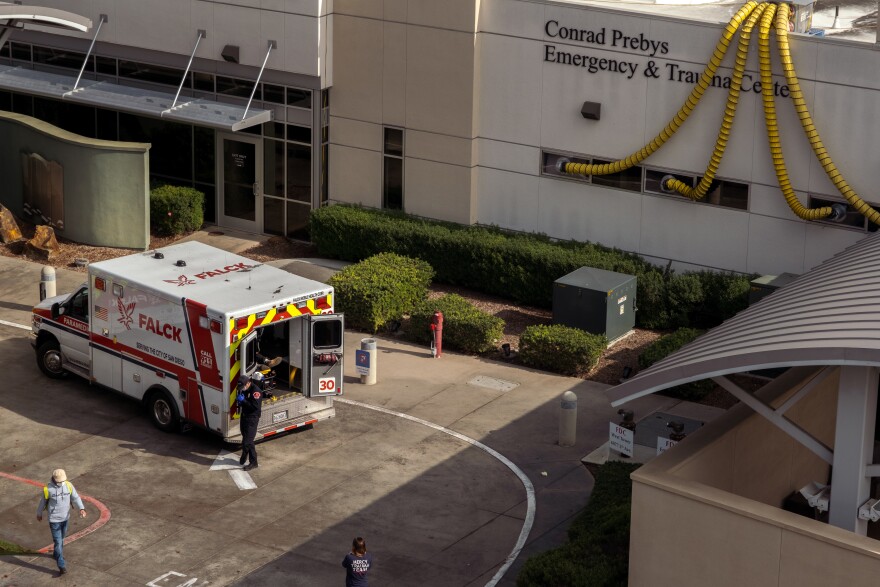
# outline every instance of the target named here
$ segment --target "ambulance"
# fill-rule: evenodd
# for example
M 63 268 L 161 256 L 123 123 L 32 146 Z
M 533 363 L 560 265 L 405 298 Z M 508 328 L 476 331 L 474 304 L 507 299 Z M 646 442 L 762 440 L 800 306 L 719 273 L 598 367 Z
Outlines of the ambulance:
M 333 287 L 197 242 L 187 242 L 88 265 L 88 281 L 71 294 L 46 299 L 33 309 L 33 343 L 39 368 L 49 378 L 62 378 L 71 373 L 142 402 L 155 426 L 164 431 L 176 431 L 193 426 L 204 428 L 233 443 L 241 441 L 236 386 L 240 374 L 265 373 L 264 387 L 272 390 L 272 398 L 264 401 L 257 439 L 265 438 L 335 416 L 333 397 L 342 394 L 344 317 L 333 312 Z

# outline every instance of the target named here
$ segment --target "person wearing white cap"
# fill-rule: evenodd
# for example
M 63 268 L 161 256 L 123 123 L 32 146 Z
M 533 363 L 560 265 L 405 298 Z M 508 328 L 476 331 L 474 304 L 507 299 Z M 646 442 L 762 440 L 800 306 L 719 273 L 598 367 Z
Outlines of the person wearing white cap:
M 75 488 L 67 479 L 66 472 L 62 469 L 55 469 L 52 474 L 52 480 L 43 489 L 36 516 L 38 521 L 42 521 L 43 511 L 48 509 L 50 530 L 53 538 L 54 548 L 53 554 L 61 574 L 65 574 L 67 569 L 63 553 L 63 541 L 67 531 L 71 502 L 75 504 L 79 510 L 81 518 L 85 518 L 87 514 L 82 501 Z

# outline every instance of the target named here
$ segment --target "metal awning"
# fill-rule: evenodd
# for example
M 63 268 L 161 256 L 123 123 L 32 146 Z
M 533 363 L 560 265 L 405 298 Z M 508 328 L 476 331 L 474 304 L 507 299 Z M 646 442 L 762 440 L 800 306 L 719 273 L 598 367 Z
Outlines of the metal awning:
M 14 21 L 18 22 L 23 21 L 27 23 L 50 26 L 58 26 L 86 32 L 92 27 L 92 21 L 85 17 L 63 10 L 40 6 L 25 6 L 17 4 L 0 3 L 0 20 Z
M 75 91 L 76 77 L 33 70 L 22 67 L 0 65 L 0 89 L 89 105 L 140 115 L 170 120 L 229 131 L 237 131 L 273 120 L 273 111 L 251 108 L 247 110 L 242 106 L 195 98 L 179 99 L 176 106 L 172 107 L 175 98 L 174 94 L 115 84 L 110 82 L 81 79 Z
M 617 406 L 631 400 L 684 383 L 709 378 L 719 378 L 728 374 L 767 368 L 815 365 L 880 366 L 880 273 L 876 267 L 880 254 L 880 231 L 849 247 L 769 296 L 608 392 L 613 406 Z

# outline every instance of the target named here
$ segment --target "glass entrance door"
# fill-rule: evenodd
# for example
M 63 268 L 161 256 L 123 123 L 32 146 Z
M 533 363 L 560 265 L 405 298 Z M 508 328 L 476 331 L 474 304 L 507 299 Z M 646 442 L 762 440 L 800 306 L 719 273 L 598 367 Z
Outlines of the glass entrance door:
M 262 202 L 262 144 L 259 138 L 242 135 L 229 135 L 219 134 L 217 143 L 218 177 L 220 212 L 220 225 L 261 234 L 263 225 Z

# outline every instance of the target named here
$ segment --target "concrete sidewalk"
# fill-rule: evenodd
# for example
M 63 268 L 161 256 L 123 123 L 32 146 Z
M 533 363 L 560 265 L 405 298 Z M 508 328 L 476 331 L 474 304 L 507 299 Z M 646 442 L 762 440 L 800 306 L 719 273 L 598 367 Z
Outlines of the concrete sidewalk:
M 434 360 L 429 348 L 416 346 L 391 337 L 378 337 L 378 383 L 372 387 L 361 384 L 354 365 L 354 351 L 368 334 L 347 331 L 344 398 L 427 421 L 470 438 L 498 451 L 524 472 L 534 487 L 536 507 L 534 519 L 525 547 L 499 585 L 513 586 L 520 566 L 530 555 L 564 544 L 569 523 L 588 500 L 594 482 L 580 460 L 608 440 L 608 423 L 618 419 L 604 392 L 610 386 L 450 352 Z M 442 584 L 485 585 L 504 561 L 498 549 L 510 553 L 527 519 L 527 493 L 522 483 L 503 467 L 480 465 L 484 457 L 464 461 L 452 460 L 453 466 L 476 467 L 472 482 L 490 489 L 491 501 L 477 530 L 433 516 L 423 522 L 425 528 L 416 535 L 407 535 L 404 528 L 383 528 L 382 520 L 391 512 L 419 501 L 419 482 L 391 483 L 387 495 L 375 497 L 366 519 L 377 525 L 368 538 L 374 552 L 384 552 L 375 578 L 383 584 Z M 0 319 L 29 326 L 31 305 L 37 301 L 41 265 L 0 256 Z M 288 552 L 237 581 L 242 585 L 262 585 L 289 580 L 289 574 L 302 570 L 302 553 Z M 578 396 L 576 445 L 561 448 L 557 442 L 561 395 L 569 389 Z M 314 279 L 326 280 L 339 265 L 321 260 L 282 260 L 271 264 Z M 407 543 L 421 544 L 426 534 L 441 533 L 448 542 L 438 560 L 412 561 L 414 554 L 403 552 Z M 364 419 L 389 430 L 397 427 L 393 413 L 368 414 L 368 407 L 342 403 L 339 409 L 339 419 Z M 640 418 L 656 411 L 669 412 L 682 402 L 653 394 L 628 405 Z M 64 292 L 84 281 L 84 273 L 58 270 L 58 292 Z M 225 236 L 225 240 L 210 243 L 236 252 L 253 246 L 253 241 Z M 457 565 L 447 578 L 456 577 L 452 584 L 441 577 L 427 579 L 434 573 L 444 574 L 444 564 Z M 89 538 L 76 543 L 81 553 L 89 550 Z M 414 564 L 430 570 L 420 577 L 413 575 Z M 214 237 L 206 233 L 190 239 L 210 242 Z M 395 552 L 384 549 L 392 540 L 401 545 Z M 468 486 L 451 488 L 456 494 L 468 492 Z M 451 438 L 447 441 L 469 448 L 466 443 Z M 312 577 L 320 585 L 325 576 L 318 574 Z M 315 538 L 322 551 L 326 547 L 320 539 Z M 92 541 L 98 549 L 101 540 Z

